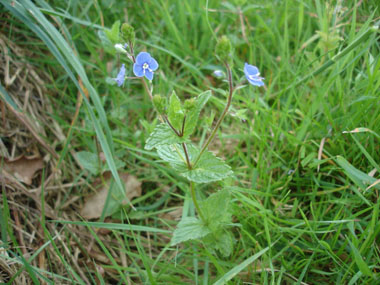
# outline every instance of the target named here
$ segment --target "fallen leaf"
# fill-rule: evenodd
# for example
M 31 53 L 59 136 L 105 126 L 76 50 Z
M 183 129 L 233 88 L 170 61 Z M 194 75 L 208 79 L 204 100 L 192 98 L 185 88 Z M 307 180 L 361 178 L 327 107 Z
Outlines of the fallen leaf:
M 0 158 L 3 162 L 3 167 L 5 171 L 12 175 L 18 180 L 28 185 L 32 185 L 32 180 L 35 174 L 38 170 L 42 169 L 44 165 L 42 158 L 35 158 L 29 159 L 24 156 L 22 156 L 13 160 L 9 160 L 2 158 Z
M 183 211 L 183 207 L 178 207 L 171 211 L 164 213 L 160 215 L 160 218 L 164 219 L 169 220 L 179 221 L 182 216 Z
M 122 200 L 118 199 L 115 195 L 118 189 L 110 172 L 106 172 L 103 177 L 107 185 L 102 184 L 100 179 L 97 179 L 93 185 L 100 187 L 97 193 L 88 198 L 84 204 L 82 209 L 80 213 L 85 219 L 95 219 L 101 217 L 103 210 L 109 192 L 111 189 L 111 196 L 108 205 L 108 209 L 106 209 L 105 216 L 108 216 L 112 214 L 117 210 L 120 205 L 125 205 L 129 203 L 127 202 L 133 199 L 133 198 L 141 196 L 141 182 L 137 180 L 135 176 L 125 173 L 119 172 L 120 179 L 124 182 L 125 188 L 125 194 L 127 199 Z

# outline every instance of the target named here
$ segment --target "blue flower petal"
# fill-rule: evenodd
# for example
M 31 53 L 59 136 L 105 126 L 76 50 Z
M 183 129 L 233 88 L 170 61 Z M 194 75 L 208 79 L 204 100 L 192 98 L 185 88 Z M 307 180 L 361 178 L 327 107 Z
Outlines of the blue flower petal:
M 118 74 L 116 78 L 115 79 L 115 80 L 120 88 L 121 85 L 123 85 L 125 79 L 125 75 L 126 71 L 125 66 L 123 63 Z
M 262 86 L 264 85 L 263 78 L 259 76 L 260 74 L 258 69 L 256 66 L 250 65 L 247 63 L 245 63 L 244 70 L 244 71 L 246 78 L 249 82 L 251 84 L 255 86 Z
M 151 58 L 150 54 L 146 52 L 141 52 L 137 55 L 136 59 L 136 63 L 142 65 L 149 62 Z
M 153 72 L 152 72 L 147 69 L 145 71 L 145 75 L 148 80 L 152 81 L 153 77 Z
M 247 78 L 250 84 L 257 86 L 264 86 L 264 83 L 261 78 L 253 79 Z
M 247 73 L 250 75 L 258 75 L 259 73 L 259 71 L 257 67 L 256 66 L 250 65 L 246 63 L 245 62 L 244 71 L 247 75 Z
M 156 60 L 152 57 L 151 56 L 149 63 L 148 61 L 149 68 L 153 71 L 157 70 L 158 66 L 159 66 Z
M 133 72 L 135 75 L 135 76 L 139 77 L 143 77 L 144 75 L 144 73 L 142 65 L 137 63 L 134 63 L 133 68 Z

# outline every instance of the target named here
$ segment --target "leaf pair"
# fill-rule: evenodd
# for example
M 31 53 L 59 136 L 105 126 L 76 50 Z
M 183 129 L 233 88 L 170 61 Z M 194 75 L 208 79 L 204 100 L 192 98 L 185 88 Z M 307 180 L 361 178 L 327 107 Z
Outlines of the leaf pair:
M 168 119 L 171 124 L 177 131 L 177 132 L 181 133 L 184 119 L 185 119 L 184 130 L 182 136 L 178 136 L 171 128 L 168 124 L 164 123 L 158 125 L 154 130 L 149 137 L 146 142 L 145 149 L 150 150 L 158 147 L 164 145 L 169 145 L 173 144 L 186 142 L 194 131 L 201 111 L 203 107 L 207 102 L 211 96 L 211 92 L 209 89 L 208 91 L 201 93 L 194 102 L 194 106 L 186 112 L 183 108 L 179 99 L 175 93 L 173 92 L 169 100 L 169 104 L 167 112 Z
M 177 145 L 167 145 L 158 147 L 157 152 L 161 159 L 167 162 L 184 177 L 191 181 L 198 183 L 208 183 L 224 179 L 232 175 L 233 173 L 230 167 L 221 159 L 217 157 L 212 153 L 208 151 L 205 151 L 197 163 L 192 169 L 188 169 L 183 148 L 181 145 L 175 144 Z M 198 148 L 191 144 L 187 144 L 187 151 L 191 165 L 196 159 L 200 152 Z
M 194 217 L 186 217 L 181 220 L 173 234 L 171 245 L 175 245 L 185 241 L 199 239 L 203 242 L 208 249 L 212 251 L 217 251 L 227 258 L 232 252 L 234 239 L 230 229 L 235 224 L 232 224 L 230 210 L 229 212 L 230 196 L 229 191 L 225 189 L 211 195 L 201 203 L 201 208 L 206 221 L 206 223 Z
M 187 151 L 190 162 L 193 165 L 192 169 L 188 169 L 185 152 L 184 150 L 185 146 L 181 144 L 189 141 L 189 137 L 194 131 L 201 111 L 203 107 L 207 102 L 211 95 L 211 91 L 207 91 L 202 93 L 184 110 L 179 99 L 175 93 L 171 95 L 167 112 L 169 122 L 171 126 L 163 123 L 156 126 L 156 127 L 147 140 L 145 148 L 149 150 L 156 148 L 160 158 L 167 162 L 177 171 L 183 176 L 189 180 L 198 183 L 206 183 L 220 180 L 232 175 L 231 168 L 219 158 L 209 151 L 205 151 L 198 160 L 196 165 L 193 164 L 197 159 L 201 151 L 192 144 L 187 144 Z M 172 127 L 176 129 L 183 136 L 178 136 Z

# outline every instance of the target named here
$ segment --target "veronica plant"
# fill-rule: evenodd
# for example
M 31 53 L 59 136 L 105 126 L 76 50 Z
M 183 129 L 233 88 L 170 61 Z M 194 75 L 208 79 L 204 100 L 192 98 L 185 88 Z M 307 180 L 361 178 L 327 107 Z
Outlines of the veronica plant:
M 209 183 L 222 180 L 233 175 L 231 167 L 207 149 L 213 140 L 223 120 L 227 114 L 231 105 L 234 92 L 234 86 L 231 68 L 232 62 L 232 48 L 229 39 L 225 36 L 221 37 L 216 45 L 215 53 L 218 60 L 222 62 L 226 70 L 228 85 L 227 99 L 224 109 L 201 149 L 194 145 L 190 139 L 196 128 L 201 111 L 212 95 L 210 90 L 203 92 L 195 98 L 187 99 L 182 103 L 174 90 L 168 98 L 152 94 L 154 74 L 160 64 L 147 52 L 140 52 L 135 58 L 135 48 L 134 43 L 135 35 L 132 27 L 127 24 L 123 24 L 118 38 L 123 42 L 116 43 L 115 50 L 129 59 L 133 65 L 133 73 L 140 79 L 158 114 L 160 122 L 149 136 L 146 142 L 145 149 L 150 150 L 156 150 L 160 158 L 166 162 L 175 170 L 188 181 L 190 194 L 197 213 L 198 217 L 183 217 L 173 234 L 172 245 L 193 239 L 201 240 L 209 249 L 219 252 L 225 256 L 229 256 L 232 252 L 233 236 L 230 230 L 232 226 L 237 225 L 232 223 L 231 214 L 229 210 L 230 204 L 230 196 L 228 190 L 220 190 L 201 202 L 197 199 L 196 191 L 199 184 Z M 249 83 L 255 86 L 264 86 L 263 80 L 257 68 L 246 63 L 244 67 L 245 76 Z M 122 86 L 126 77 L 126 68 L 123 63 L 115 80 L 118 86 Z M 218 71 L 219 77 L 224 75 L 223 71 Z

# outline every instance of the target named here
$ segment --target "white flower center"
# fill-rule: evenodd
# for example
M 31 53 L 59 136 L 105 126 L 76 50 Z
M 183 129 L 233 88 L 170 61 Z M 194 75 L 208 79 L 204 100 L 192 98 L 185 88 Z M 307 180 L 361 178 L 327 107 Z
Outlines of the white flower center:
M 260 78 L 260 73 L 258 73 L 254 75 L 250 75 L 248 76 L 250 80 L 262 80 L 265 78 L 261 77 Z
M 144 63 L 142 67 L 143 67 L 143 72 L 145 75 L 146 70 L 151 71 L 149 72 L 153 72 L 152 68 L 151 70 L 148 63 Z

